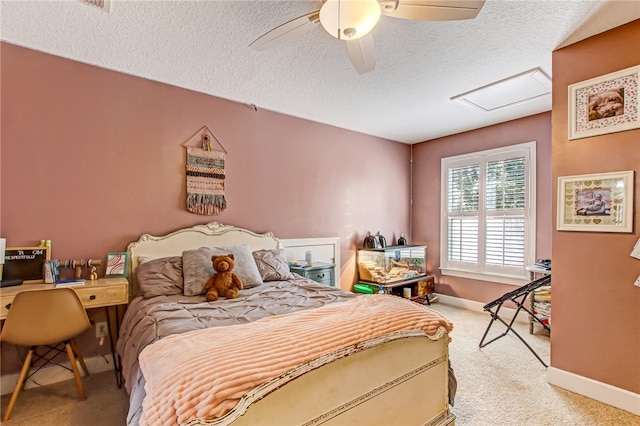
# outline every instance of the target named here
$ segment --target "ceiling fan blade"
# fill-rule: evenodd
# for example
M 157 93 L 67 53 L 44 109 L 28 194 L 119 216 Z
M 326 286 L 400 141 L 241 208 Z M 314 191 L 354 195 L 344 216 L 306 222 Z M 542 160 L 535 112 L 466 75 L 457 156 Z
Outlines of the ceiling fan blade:
M 311 13 L 301 16 L 285 23 L 269 31 L 255 40 L 248 46 L 257 50 L 264 50 L 269 48 L 278 43 L 288 41 L 309 30 L 315 25 L 319 23 L 319 10 Z
M 472 19 L 476 17 L 486 0 L 384 0 L 380 0 L 382 14 L 397 18 L 412 20 L 439 21 Z
M 347 40 L 347 49 L 349 57 L 354 67 L 359 74 L 363 74 L 367 72 L 371 71 L 375 68 L 376 60 L 375 43 L 372 35 L 370 33 L 356 40 Z

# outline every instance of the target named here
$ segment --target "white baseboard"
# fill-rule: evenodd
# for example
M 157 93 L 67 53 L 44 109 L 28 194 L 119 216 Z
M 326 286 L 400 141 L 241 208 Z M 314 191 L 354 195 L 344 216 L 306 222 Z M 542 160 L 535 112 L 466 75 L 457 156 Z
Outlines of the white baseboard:
M 43 368 L 28 379 L 25 385 L 25 389 L 33 388 L 39 386 L 47 385 L 71 379 L 73 379 L 73 373 L 70 371 L 56 365 L 52 365 Z M 113 361 L 110 354 L 103 356 L 100 355 L 89 358 L 85 358 L 85 362 L 90 373 L 91 374 L 99 373 L 113 369 Z M 19 378 L 19 373 L 10 374 L 2 375 L 0 383 L 0 391 L 1 395 L 12 394 Z M 60 363 L 69 367 L 69 361 Z M 83 375 L 82 367 L 78 366 L 81 376 Z
M 438 294 L 438 298 L 441 303 L 466 309 L 483 313 L 487 311 L 484 310 L 485 303 L 455 297 L 446 295 Z M 508 322 L 512 319 L 516 310 L 511 308 L 501 307 L 499 312 L 501 318 Z M 526 312 L 520 311 L 515 321 L 529 323 L 529 316 Z
M 629 412 L 636 415 L 640 415 L 640 395 L 611 385 L 553 367 L 547 368 L 547 379 L 548 383 L 579 394 Z
M 547 369 L 547 380 L 549 384 L 568 390 L 626 411 L 636 415 L 640 415 L 640 394 L 635 393 L 600 382 L 550 366 Z M 440 303 L 480 312 L 485 312 L 483 303 L 465 299 L 444 295 L 438 294 L 438 299 Z M 503 319 L 510 320 L 515 312 L 515 309 L 505 308 L 501 308 L 500 312 L 505 314 Z M 517 321 L 521 321 L 528 322 L 528 313 L 519 312 Z

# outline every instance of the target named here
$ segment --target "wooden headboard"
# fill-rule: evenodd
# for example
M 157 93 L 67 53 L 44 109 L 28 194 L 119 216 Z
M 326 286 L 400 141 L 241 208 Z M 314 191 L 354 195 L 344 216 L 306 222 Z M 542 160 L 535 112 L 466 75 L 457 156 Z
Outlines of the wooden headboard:
M 184 250 L 193 249 L 204 247 L 246 245 L 252 250 L 284 248 L 281 241 L 270 232 L 260 234 L 249 230 L 215 222 L 177 230 L 163 236 L 153 236 L 149 234 L 144 234 L 136 241 L 129 244 L 127 250 L 130 255 L 131 266 L 129 270 L 130 294 L 133 298 L 138 292 L 138 287 L 135 278 L 135 271 L 138 265 L 138 258 L 142 256 L 152 258 L 158 258 L 170 256 L 181 256 Z

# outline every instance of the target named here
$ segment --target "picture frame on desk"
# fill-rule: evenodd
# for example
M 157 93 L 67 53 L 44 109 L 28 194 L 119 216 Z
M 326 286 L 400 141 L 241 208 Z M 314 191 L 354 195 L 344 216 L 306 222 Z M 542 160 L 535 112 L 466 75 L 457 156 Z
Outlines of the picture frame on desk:
M 126 278 L 130 267 L 130 258 L 128 252 L 108 252 L 107 257 L 105 277 L 110 278 Z
M 634 171 L 615 172 L 568 176 L 558 178 L 557 219 L 557 229 L 563 231 L 612 232 L 629 233 L 633 231 L 633 218 Z

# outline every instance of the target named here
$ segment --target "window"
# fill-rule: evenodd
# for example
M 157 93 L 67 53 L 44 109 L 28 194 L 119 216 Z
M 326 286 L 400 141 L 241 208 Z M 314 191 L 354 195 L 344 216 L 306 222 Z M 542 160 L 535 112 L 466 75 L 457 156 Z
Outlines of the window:
M 521 281 L 510 281 L 510 278 L 527 278 L 528 274 L 524 267 L 534 262 L 535 252 L 535 141 L 517 145 L 442 159 L 442 174 L 441 267 L 443 274 L 503 282 L 521 285 Z

